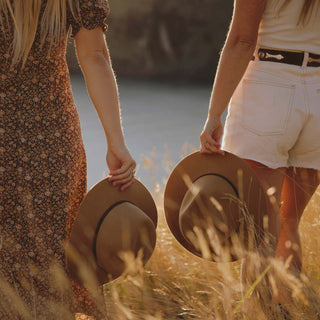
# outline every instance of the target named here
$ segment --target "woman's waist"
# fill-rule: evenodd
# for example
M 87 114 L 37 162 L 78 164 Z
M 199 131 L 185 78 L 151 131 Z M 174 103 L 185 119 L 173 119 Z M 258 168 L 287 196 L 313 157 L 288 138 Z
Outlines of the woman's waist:
M 320 54 L 320 30 L 317 30 L 317 32 L 310 33 L 306 32 L 301 33 L 294 28 L 294 30 L 289 30 L 281 32 L 267 32 L 259 31 L 257 42 L 259 47 L 263 47 L 276 48 L 280 50 L 295 51 L 303 51 L 315 54 Z
M 250 62 L 246 71 L 243 78 L 249 80 L 264 82 L 271 82 L 278 83 L 291 84 L 320 85 L 320 67 L 310 67 L 306 66 L 304 67 L 296 65 L 284 63 L 275 62 L 271 61 L 261 61 L 257 58 Z
M 8 94 L 12 98 L 17 98 L 22 97 L 27 98 L 33 95 L 39 94 L 42 95 L 47 95 L 51 93 L 63 95 L 70 86 L 69 70 L 66 64 L 57 66 L 53 65 L 47 66 L 36 65 L 31 67 L 27 65 L 24 69 L 12 68 L 14 69 L 6 68 L 0 68 L 0 92 L 2 91 Z
M 56 56 L 46 56 L 36 55 L 30 54 L 27 59 L 23 67 L 21 62 L 15 65 L 12 65 L 11 56 L 7 53 L 0 56 L 0 75 L 6 75 L 8 82 L 11 78 L 16 81 L 19 80 L 26 80 L 31 79 L 35 76 L 44 78 L 47 77 L 57 75 L 62 72 L 67 73 L 68 69 L 64 53 L 57 54 Z
M 305 51 L 287 50 L 276 48 L 265 47 L 261 47 L 257 46 L 254 53 L 253 60 L 273 62 L 292 65 L 304 68 L 309 67 L 316 68 L 320 68 L 320 54 L 316 54 L 311 52 Z
M 18 82 L 11 84 L 7 82 L 2 82 L 0 79 L 0 107 L 9 113 L 14 108 L 18 111 L 24 112 L 27 109 L 35 111 L 39 113 L 44 113 L 50 111 L 55 112 L 58 110 L 62 110 L 74 104 L 71 87 L 66 81 L 54 82 L 58 79 L 52 78 L 52 83 L 50 83 L 50 77 L 43 82 L 38 78 L 36 83 L 28 83 Z
M 11 130 L 21 130 L 26 132 L 32 130 L 35 135 L 38 130 L 45 132 L 50 132 L 56 128 L 54 127 L 60 127 L 62 131 L 68 131 L 69 125 L 78 123 L 78 112 L 71 94 L 55 95 L 56 96 L 47 95 L 49 96 L 34 95 L 30 92 L 30 99 L 22 96 L 14 100 L 7 96 L 3 97 L 0 92 L 0 110 L 2 111 L 1 120 L 4 123 L 12 124 L 6 129 L 7 134 Z

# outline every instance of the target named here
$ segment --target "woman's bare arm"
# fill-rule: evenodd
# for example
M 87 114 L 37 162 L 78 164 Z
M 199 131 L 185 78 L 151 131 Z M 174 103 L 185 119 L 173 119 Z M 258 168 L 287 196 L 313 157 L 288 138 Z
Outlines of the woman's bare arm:
M 243 76 L 255 50 L 259 26 L 265 7 L 266 0 L 235 0 L 234 11 L 229 32 L 221 56 L 218 66 L 211 96 L 207 121 L 202 134 L 200 138 L 202 146 L 202 151 L 217 152 L 219 148 L 219 142 L 222 136 L 221 123 L 221 116 L 227 107 L 232 96 L 235 90 Z M 218 128 L 216 135 L 213 133 Z M 203 141 L 207 141 L 205 147 Z
M 108 145 L 107 160 L 111 175 L 110 179 L 116 185 L 121 185 L 123 190 L 132 183 L 133 176 L 132 171 L 135 167 L 135 163 L 130 154 L 125 144 L 121 123 L 120 109 L 117 84 L 111 64 L 109 53 L 104 35 L 100 26 L 92 30 L 82 28 L 75 36 L 75 41 L 77 56 L 85 79 L 88 92 L 97 112 L 105 133 Z

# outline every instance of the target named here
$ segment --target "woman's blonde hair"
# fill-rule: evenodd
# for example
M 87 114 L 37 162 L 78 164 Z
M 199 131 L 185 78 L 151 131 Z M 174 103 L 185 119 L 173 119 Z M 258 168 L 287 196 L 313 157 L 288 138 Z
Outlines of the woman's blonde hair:
M 10 16 L 14 25 L 14 35 L 11 47 L 10 49 L 12 53 L 12 65 L 22 62 L 22 66 L 24 66 L 36 36 L 42 2 L 42 0 L 0 0 L 0 26 L 4 27 L 4 23 L 8 23 Z M 41 20 L 40 44 L 43 46 L 47 38 L 50 40 L 50 48 L 61 40 L 62 34 L 66 32 L 67 6 L 68 4 L 73 14 L 76 7 L 77 9 L 76 0 L 48 0 Z M 1 19 L 1 13 L 3 13 L 2 17 Z
M 302 11 L 301 11 L 298 23 L 299 24 L 306 25 L 311 19 L 313 15 L 319 11 L 319 7 L 320 1 L 318 0 L 304 0 Z M 290 2 L 292 0 L 285 0 L 281 8 L 282 9 L 287 6 Z

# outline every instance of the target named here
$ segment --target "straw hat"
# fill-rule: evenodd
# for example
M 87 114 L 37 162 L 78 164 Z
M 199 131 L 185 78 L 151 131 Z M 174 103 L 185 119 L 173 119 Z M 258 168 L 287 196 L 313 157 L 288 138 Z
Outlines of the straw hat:
M 133 252 L 135 257 L 142 254 L 142 261 L 145 264 L 152 254 L 154 249 L 156 240 L 157 210 L 153 198 L 145 187 L 137 180 L 125 191 L 120 191 L 111 184 L 108 179 L 104 179 L 94 186 L 87 194 L 80 206 L 79 210 L 72 228 L 70 239 L 66 247 L 67 264 L 69 272 L 73 278 L 79 281 L 83 281 L 84 276 L 94 276 L 100 284 L 106 283 L 120 276 L 124 271 L 126 266 L 121 256 L 126 252 Z
M 247 250 L 254 249 L 264 237 L 265 233 L 264 223 L 267 216 L 267 198 L 263 188 L 253 171 L 244 161 L 231 153 L 208 155 L 196 152 L 183 159 L 175 168 L 168 179 L 164 196 L 164 205 L 166 220 L 171 231 L 180 244 L 193 253 L 204 258 L 215 261 L 231 261 L 241 258 Z

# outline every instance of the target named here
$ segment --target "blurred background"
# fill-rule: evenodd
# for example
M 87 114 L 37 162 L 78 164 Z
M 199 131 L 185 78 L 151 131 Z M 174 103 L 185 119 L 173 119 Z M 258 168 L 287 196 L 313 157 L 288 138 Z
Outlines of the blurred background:
M 199 147 L 199 135 L 206 117 L 211 88 L 219 56 L 227 33 L 232 11 L 233 1 L 217 0 L 137 0 L 133 1 L 121 0 L 109 0 L 111 11 L 108 20 L 109 27 L 106 36 L 119 86 L 121 108 L 126 140 L 129 148 L 139 165 L 138 177 L 149 187 L 156 182 L 161 184 L 166 178 L 172 166 L 176 164 L 182 156 Z M 85 85 L 74 53 L 73 40 L 70 39 L 67 54 L 73 90 L 81 121 L 83 136 L 88 158 L 88 184 L 89 188 L 101 179 L 108 171 L 105 161 L 106 145 L 103 131 L 86 91 Z

